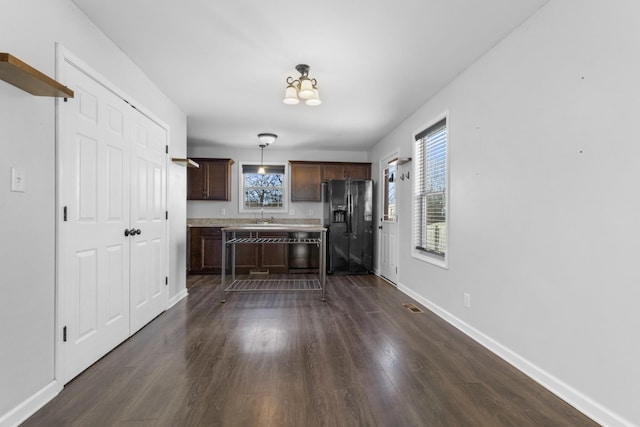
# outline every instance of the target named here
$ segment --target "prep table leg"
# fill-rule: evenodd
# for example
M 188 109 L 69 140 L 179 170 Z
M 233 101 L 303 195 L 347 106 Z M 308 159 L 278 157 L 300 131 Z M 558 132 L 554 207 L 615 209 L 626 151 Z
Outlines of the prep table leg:
M 320 257 L 319 263 L 320 265 L 320 276 L 322 291 L 322 301 L 325 301 L 326 272 L 326 231 L 322 231 L 321 234 Z
M 221 238 L 222 245 L 221 264 L 222 262 L 221 271 L 221 289 L 222 293 L 221 304 L 226 302 L 225 296 L 226 278 L 226 232 L 222 231 L 221 235 L 222 239 Z

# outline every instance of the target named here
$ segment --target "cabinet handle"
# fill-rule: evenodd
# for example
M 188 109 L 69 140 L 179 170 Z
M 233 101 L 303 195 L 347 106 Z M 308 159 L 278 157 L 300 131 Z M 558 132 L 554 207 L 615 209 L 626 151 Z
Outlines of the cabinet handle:
M 124 235 L 125 237 L 129 237 L 130 234 L 132 234 L 130 230 L 129 229 L 125 229 L 124 231 Z

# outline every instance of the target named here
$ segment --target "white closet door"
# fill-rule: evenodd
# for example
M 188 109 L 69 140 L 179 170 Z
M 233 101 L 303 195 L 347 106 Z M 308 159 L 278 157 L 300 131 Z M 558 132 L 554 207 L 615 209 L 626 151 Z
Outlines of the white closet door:
M 131 318 L 131 333 L 134 333 L 163 311 L 166 306 L 166 290 L 165 279 L 167 275 L 166 243 L 166 169 L 167 155 L 165 149 L 167 141 L 166 131 L 139 112 L 134 111 L 132 156 L 131 215 L 131 226 L 139 232 L 132 238 L 131 255 L 131 286 L 130 290 Z
M 124 230 L 129 228 L 130 168 L 130 145 L 126 131 L 126 117 L 131 109 L 125 102 L 68 63 L 63 66 L 64 79 L 75 92 L 75 98 L 60 103 L 59 164 L 59 204 L 62 217 L 66 205 L 66 222 L 63 217 L 59 223 L 60 281 L 63 326 L 66 327 L 66 341 L 63 345 L 64 383 L 70 380 L 129 336 L 129 278 L 130 238 L 124 236 Z

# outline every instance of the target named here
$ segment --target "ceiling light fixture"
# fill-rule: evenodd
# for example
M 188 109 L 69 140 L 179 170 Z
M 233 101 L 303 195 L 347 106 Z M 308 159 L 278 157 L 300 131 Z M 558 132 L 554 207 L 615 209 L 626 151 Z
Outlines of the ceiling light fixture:
M 258 169 L 257 173 L 264 175 L 266 172 L 263 162 L 263 158 L 264 148 L 273 143 L 277 139 L 277 135 L 272 133 L 261 133 L 257 135 L 260 142 L 259 146 L 261 149 L 261 159 L 260 166 Z
M 319 105 L 323 102 L 319 99 L 319 94 L 317 88 L 317 80 L 308 76 L 309 72 L 309 65 L 303 64 L 299 64 L 294 68 L 301 74 L 299 78 L 294 80 L 292 77 L 288 77 L 286 81 L 288 85 L 285 92 L 285 97 L 283 101 L 286 104 L 294 105 L 299 103 L 301 99 L 305 100 L 305 105 L 315 106 Z

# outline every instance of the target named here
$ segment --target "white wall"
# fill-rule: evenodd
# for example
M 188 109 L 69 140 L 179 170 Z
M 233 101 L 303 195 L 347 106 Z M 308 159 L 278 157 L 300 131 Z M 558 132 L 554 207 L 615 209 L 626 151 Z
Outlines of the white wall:
M 16 423 L 20 416 L 59 389 L 54 377 L 55 253 L 55 99 L 35 97 L 4 82 L 0 82 L 0 274 L 0 425 Z M 0 0 L 0 52 L 8 52 L 50 76 L 55 77 L 56 43 L 60 43 L 151 112 L 170 127 L 170 155 L 183 158 L 186 153 L 186 119 L 184 114 L 109 40 L 68 0 Z M 185 169 L 172 165 L 169 170 L 169 192 L 171 262 L 170 269 L 170 298 L 178 295 L 185 290 Z M 24 167 L 26 171 L 26 193 L 9 192 L 10 167 Z
M 230 202 L 212 201 L 187 201 L 187 218 L 240 218 L 244 217 L 253 218 L 256 214 L 239 213 L 239 198 L 238 194 L 239 174 L 239 162 L 260 162 L 260 150 L 257 139 L 255 148 L 247 149 L 235 149 L 227 147 L 215 146 L 189 145 L 189 157 L 232 158 L 235 162 L 232 168 L 232 196 Z M 309 161 L 368 162 L 368 153 L 364 151 L 342 151 L 338 152 L 317 150 L 293 150 L 277 148 L 277 141 L 272 145 L 264 150 L 264 162 L 281 162 L 286 165 L 290 160 Z M 320 219 L 322 215 L 322 204 L 313 202 L 295 203 L 289 202 L 289 212 L 293 207 L 295 215 L 275 213 L 268 213 L 269 217 L 280 218 L 315 218 Z M 226 215 L 220 214 L 223 208 Z
M 634 188 L 640 181 L 640 118 L 640 58 L 638 54 L 640 3 L 634 0 L 553 0 L 400 125 L 371 150 L 371 159 L 376 167 L 378 160 L 399 145 L 402 155 L 411 157 L 412 133 L 447 109 L 450 114 L 450 259 L 448 271 L 411 258 L 411 182 L 400 182 L 401 247 L 399 255 L 399 287 L 422 301 L 606 425 L 640 425 L 640 341 L 637 336 L 640 325 L 640 271 L 637 266 L 640 250 L 639 192 Z M 471 308 L 463 309 L 463 292 L 471 293 Z

